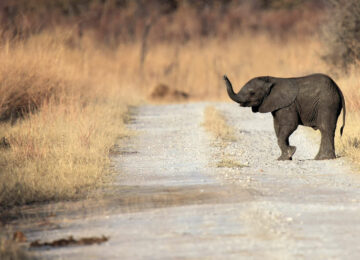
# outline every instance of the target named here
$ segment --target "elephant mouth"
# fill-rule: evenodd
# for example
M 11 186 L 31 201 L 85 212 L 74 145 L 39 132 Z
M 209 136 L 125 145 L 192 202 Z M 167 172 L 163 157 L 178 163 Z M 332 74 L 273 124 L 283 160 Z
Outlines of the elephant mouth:
M 252 106 L 252 112 L 256 113 L 257 112 L 259 111 L 259 106 Z
M 259 107 L 258 102 L 248 101 L 246 102 L 239 102 L 240 106 L 243 107 L 257 107 L 257 108 Z

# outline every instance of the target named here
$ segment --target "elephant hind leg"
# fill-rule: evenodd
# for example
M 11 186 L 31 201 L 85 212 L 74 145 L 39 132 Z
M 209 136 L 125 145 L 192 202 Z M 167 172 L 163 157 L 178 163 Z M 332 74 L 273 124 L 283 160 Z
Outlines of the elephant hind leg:
M 320 129 L 321 135 L 321 142 L 319 151 L 315 158 L 315 160 L 319 160 L 334 159 L 336 158 L 335 152 L 334 141 L 335 129 L 328 130 Z
M 340 113 L 335 113 L 330 110 L 328 110 L 321 114 L 322 116 L 318 119 L 319 125 L 319 129 L 321 133 L 321 140 L 320 147 L 318 153 L 315 158 L 317 160 L 334 159 L 336 158 L 335 151 L 334 141 L 336 126 L 338 115 Z

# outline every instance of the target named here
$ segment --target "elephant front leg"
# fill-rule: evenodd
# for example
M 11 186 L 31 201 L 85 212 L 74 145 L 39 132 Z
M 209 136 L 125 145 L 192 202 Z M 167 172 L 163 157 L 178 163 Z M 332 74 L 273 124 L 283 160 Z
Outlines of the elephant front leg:
M 335 153 L 334 140 L 335 130 L 330 130 L 332 131 L 326 130 L 321 130 L 320 128 L 321 134 L 321 142 L 319 151 L 315 158 L 315 160 L 335 159 L 336 157 Z
M 296 146 L 290 146 L 289 143 L 289 136 L 295 131 L 297 126 L 287 125 L 279 125 L 279 123 L 275 121 L 274 120 L 274 125 L 276 134 L 277 136 L 278 144 L 281 150 L 281 156 L 277 159 L 280 160 L 292 160 L 292 157 L 296 150 Z

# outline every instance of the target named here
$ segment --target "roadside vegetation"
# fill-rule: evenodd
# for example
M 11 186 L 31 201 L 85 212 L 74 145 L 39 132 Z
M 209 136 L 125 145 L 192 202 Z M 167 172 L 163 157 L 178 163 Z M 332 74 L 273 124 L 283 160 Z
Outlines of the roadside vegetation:
M 205 108 L 204 113 L 204 118 L 203 125 L 207 131 L 209 131 L 214 137 L 215 138 L 220 140 L 223 142 L 231 142 L 236 141 L 235 132 L 235 131 L 227 122 L 223 114 L 215 108 L 213 106 L 209 106 Z
M 0 136 L 2 140 L 0 151 L 0 204 L 2 208 L 34 202 L 77 198 L 86 195 L 88 191 L 103 183 L 109 172 L 109 150 L 116 140 L 128 134 L 124 121 L 127 115 L 127 106 L 134 103 L 130 94 L 125 96 L 116 72 L 108 70 L 107 66 L 115 65 L 115 61 L 90 46 L 86 46 L 81 49 L 71 49 L 65 45 L 66 31 L 55 33 L 44 33 L 20 42 L 9 42 L 0 48 L 0 115 L 3 120 L 0 126 Z
M 234 83 L 236 91 L 253 76 L 270 75 L 281 77 L 300 76 L 316 72 L 329 73 L 341 87 L 345 95 L 349 115 L 342 140 L 337 137 L 337 145 L 342 153 L 358 160 L 358 112 L 360 104 L 358 56 L 349 54 L 357 52 L 355 37 L 351 42 L 351 33 L 345 35 L 349 46 L 339 47 L 339 41 L 334 38 L 333 45 L 328 44 L 327 53 L 323 52 L 324 44 L 318 32 L 322 23 L 327 24 L 326 30 L 336 37 L 350 25 L 349 32 L 359 15 L 350 21 L 347 12 L 359 10 L 350 4 L 335 17 L 339 22 L 336 26 L 326 22 L 327 17 L 323 5 L 312 1 L 299 1 L 295 4 L 290 4 L 286 1 L 255 1 L 251 4 L 221 3 L 209 1 L 205 11 L 201 3 L 169 1 L 118 4 L 110 1 L 103 4 L 93 2 L 57 1 L 50 5 L 47 1 L 26 1 L 21 4 L 10 0 L 4 2 L 1 11 L 3 15 L 0 46 L 0 137 L 1 141 L 0 158 L 0 207 L 6 207 L 41 201 L 69 199 L 81 196 L 103 182 L 108 174 L 109 150 L 116 140 L 128 134 L 124 122 L 127 117 L 127 106 L 150 94 L 153 87 L 164 84 L 171 90 L 186 92 L 192 100 L 228 100 L 222 77 L 226 73 Z M 336 59 L 330 53 L 338 53 L 338 48 L 345 49 L 350 56 L 342 61 L 344 71 L 332 73 Z M 215 119 L 217 129 L 213 128 L 220 136 L 225 128 Z M 254 21 L 249 13 L 256 13 L 260 19 Z M 214 115 L 214 111 L 208 108 L 204 115 Z M 170 20 L 173 27 L 164 27 Z M 45 25 L 41 17 L 50 22 Z M 120 31 L 119 22 L 124 26 Z
M 116 140 L 130 134 L 125 125 L 129 105 L 140 104 L 155 86 L 167 86 L 170 93 L 186 93 L 184 100 L 229 100 L 221 77 L 226 73 L 234 84 L 236 91 L 251 78 L 262 75 L 270 75 L 280 77 L 295 77 L 317 72 L 330 74 L 344 92 L 348 113 L 343 138 L 335 137 L 338 151 L 360 163 L 360 91 L 359 44 L 356 26 L 360 20 L 360 10 L 357 1 L 332 0 L 333 6 L 310 0 L 288 1 L 277 0 L 235 1 L 154 1 L 117 1 L 35 0 L 23 1 L 3 0 L 0 5 L 0 147 L 0 210 L 30 203 L 79 198 L 85 196 L 92 190 L 105 182 L 110 174 L 109 167 L 109 152 Z M 234 132 L 221 114 L 211 107 L 204 111 L 204 127 L 224 142 L 231 142 L 235 138 Z M 225 155 L 219 162 L 219 167 L 238 165 Z M 345 8 L 338 7 L 346 2 Z
M 7 236 L 0 233 L 0 256 L 2 260 L 34 260 L 39 258 L 34 257 L 31 253 L 29 253 L 25 246 L 21 246 L 17 241 L 15 241 Z
M 336 143 L 336 147 L 341 156 L 345 156 L 352 159 L 358 165 L 360 165 L 360 97 L 360 42 L 360 35 L 358 31 L 358 25 L 360 22 L 360 5 L 359 1 L 353 0 L 348 1 L 340 0 L 335 0 L 330 2 L 330 7 L 328 12 L 329 18 L 322 28 L 322 43 L 325 49 L 322 54 L 327 68 L 336 76 L 335 79 L 344 93 L 346 104 L 347 112 L 346 124 L 342 138 L 337 131 Z M 342 121 L 339 116 L 339 124 L 340 125 Z
M 214 106 L 209 106 L 204 109 L 204 117 L 202 125 L 213 137 L 212 145 L 218 147 L 220 152 L 215 155 L 216 167 L 223 168 L 221 167 L 230 168 L 235 168 L 246 167 L 246 166 L 237 161 L 234 156 L 229 154 L 226 149 L 231 143 L 236 141 L 236 135 L 235 130 L 227 121 L 226 117 L 218 110 Z
M 316 72 L 328 73 L 334 78 L 344 92 L 349 113 L 343 139 L 337 138 L 337 145 L 342 153 L 358 160 L 358 112 L 360 105 L 358 54 L 357 41 L 353 26 L 360 17 L 356 1 L 347 2 L 345 9 L 335 15 L 338 23 L 328 22 L 325 7 L 333 14 L 342 0 L 333 1 L 335 8 L 315 1 L 265 1 L 259 0 L 249 3 L 206 1 L 152 1 L 103 1 L 64 1 L 58 0 L 51 2 L 39 0 L 23 1 L 5 0 L 0 9 L 3 18 L 0 22 L 0 140 L 0 208 L 41 201 L 69 199 L 81 196 L 103 182 L 108 174 L 109 150 L 116 140 L 128 134 L 124 122 L 127 117 L 127 106 L 138 102 L 155 87 L 162 84 L 182 95 L 188 94 L 191 100 L 228 100 L 222 77 L 226 73 L 233 82 L 236 90 L 252 77 L 262 75 L 271 75 L 280 77 L 299 76 Z M 339 47 L 345 53 L 340 63 L 333 54 L 339 53 Z M 344 64 L 334 72 L 333 63 Z M 321 41 L 333 34 L 333 41 Z M 317 33 L 321 29 L 327 33 L 325 37 Z M 223 129 L 221 123 L 217 131 L 219 135 Z M 215 113 L 209 108 L 205 114 Z M 348 39 L 340 45 L 339 39 Z M 252 13 L 259 17 L 254 21 Z

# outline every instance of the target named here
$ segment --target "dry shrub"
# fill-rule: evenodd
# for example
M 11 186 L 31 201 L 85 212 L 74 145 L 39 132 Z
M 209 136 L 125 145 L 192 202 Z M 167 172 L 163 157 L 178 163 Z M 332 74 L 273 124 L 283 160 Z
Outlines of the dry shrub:
M 97 42 L 114 48 L 119 44 L 126 42 L 136 42 L 148 37 L 152 43 L 165 42 L 186 42 L 191 40 L 214 36 L 229 37 L 234 33 L 240 33 L 246 31 L 269 32 L 274 36 L 282 36 L 297 34 L 305 34 L 310 35 L 316 31 L 317 25 L 321 23 L 324 6 L 321 1 L 309 0 L 286 1 L 282 0 L 256 0 L 248 1 L 228 0 L 224 1 L 214 0 L 198 1 L 188 0 L 142 0 L 132 1 L 126 0 L 108 1 L 88 0 L 84 1 L 74 0 L 15 0 L 2 0 L 0 4 L 0 28 L 0 37 L 6 38 L 25 39 L 39 33 L 57 26 L 61 26 L 74 28 L 74 38 L 80 38 L 91 31 L 94 35 Z
M 150 99 L 157 101 L 184 101 L 188 99 L 189 95 L 185 92 L 174 89 L 172 89 L 168 86 L 164 84 L 159 84 L 150 90 L 150 94 L 149 95 Z
M 67 86 L 72 83 L 67 82 L 66 76 L 56 72 L 54 69 L 56 65 L 50 60 L 46 61 L 37 59 L 31 55 L 27 55 L 22 52 L 11 50 L 7 52 L 1 52 L 0 61 L 0 92 L 1 96 L 0 103 L 0 118 L 2 121 L 16 118 L 24 116 L 26 113 L 33 112 L 39 108 L 43 102 L 47 100 L 63 90 Z
M 356 0 L 332 0 L 330 2 L 331 8 L 329 8 L 328 20 L 324 27 L 323 33 L 325 45 L 327 47 L 327 51 L 324 55 L 325 59 L 332 68 L 339 69 L 348 73 L 350 67 L 355 64 L 358 64 L 360 60 L 360 36 L 359 32 L 360 16 L 360 2 Z

